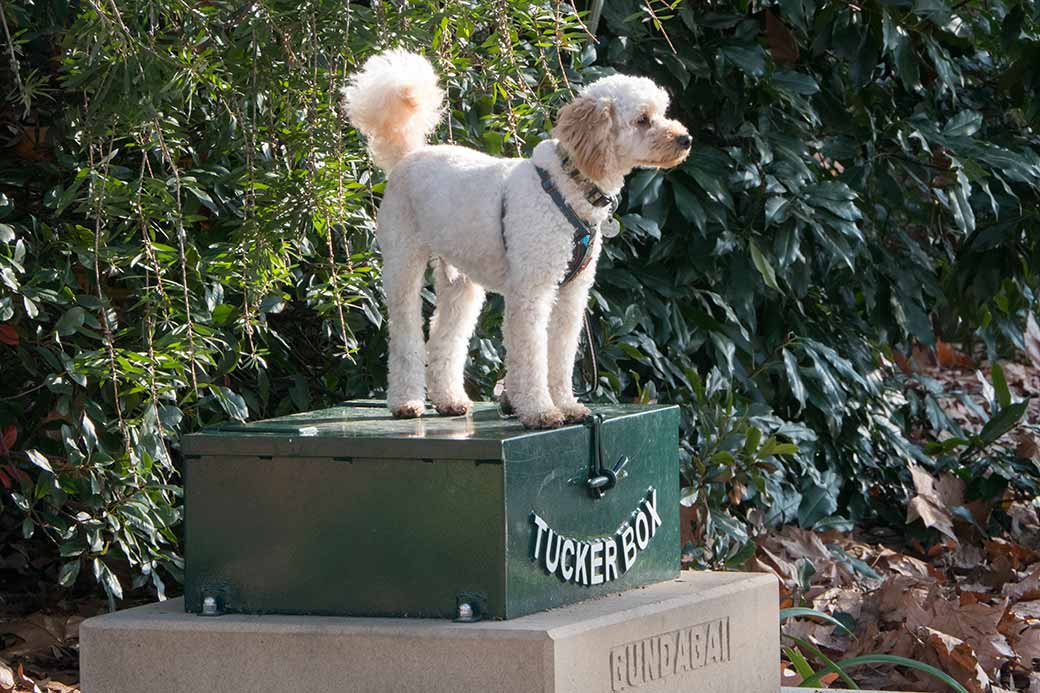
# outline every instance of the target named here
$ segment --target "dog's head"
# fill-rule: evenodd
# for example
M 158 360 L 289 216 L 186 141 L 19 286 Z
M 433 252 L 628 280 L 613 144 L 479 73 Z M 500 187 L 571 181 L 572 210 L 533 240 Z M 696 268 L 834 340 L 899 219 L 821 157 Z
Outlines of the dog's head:
M 664 117 L 670 100 L 668 94 L 648 78 L 614 75 L 596 81 L 582 90 L 578 97 L 561 109 L 553 133 L 573 159 L 578 169 L 592 180 L 601 180 L 626 173 L 635 167 L 671 168 L 682 162 L 689 153 L 692 141 L 686 128 L 680 122 Z

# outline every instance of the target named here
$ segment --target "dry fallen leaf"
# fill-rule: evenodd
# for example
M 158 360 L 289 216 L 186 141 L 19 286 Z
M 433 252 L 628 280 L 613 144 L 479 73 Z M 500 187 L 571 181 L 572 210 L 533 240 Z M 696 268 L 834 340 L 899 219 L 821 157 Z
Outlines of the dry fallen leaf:
M 959 639 L 933 629 L 924 627 L 922 631 L 942 664 L 944 669 L 966 686 L 971 693 L 989 693 L 991 682 L 990 678 L 980 664 L 976 655 L 970 645 Z
M 1002 593 L 1010 598 L 1014 601 L 1022 601 L 1040 599 L 1040 565 L 1036 565 L 1026 577 L 1018 582 L 1005 584 L 1002 589 Z
M 964 482 L 951 474 L 944 474 L 937 480 L 916 464 L 909 467 L 917 494 L 908 505 L 906 524 L 920 518 L 926 527 L 936 529 L 957 543 L 958 539 L 954 531 L 951 509 L 964 504 Z
M 964 604 L 955 604 L 939 599 L 933 592 L 932 599 L 924 610 L 916 611 L 912 608 L 907 613 L 907 626 L 918 623 L 951 635 L 971 643 L 981 666 L 987 671 L 994 671 L 1006 662 L 1017 660 L 1016 655 L 1006 637 L 999 632 L 998 628 L 1008 607 L 1007 599 L 991 605 L 979 602 Z
M 779 64 L 796 62 L 799 56 L 799 48 L 796 38 L 780 18 L 769 9 L 765 9 L 765 29 L 767 45 L 775 62 Z
M 0 690 L 8 691 L 14 688 L 15 684 L 15 675 L 13 670 L 4 662 L 0 661 Z
M 1034 367 L 1040 369 L 1040 328 L 1032 312 L 1028 313 L 1026 331 L 1024 335 L 1025 351 L 1032 363 Z
M 1040 664 L 1040 594 L 1033 596 L 1033 589 L 1040 589 L 1040 561 L 1036 560 L 1035 549 L 1010 541 L 1009 533 L 968 549 L 966 542 L 953 551 L 924 558 L 885 546 L 866 543 L 853 536 L 836 533 L 817 534 L 785 527 L 757 538 L 758 550 L 751 564 L 773 573 L 792 586 L 797 600 L 827 614 L 849 614 L 855 624 L 855 638 L 844 638 L 830 625 L 804 620 L 788 621 L 784 632 L 809 640 L 834 657 L 847 658 L 876 653 L 906 657 L 944 669 L 971 691 L 1027 693 L 1029 672 Z M 858 670 L 855 677 L 860 686 L 882 690 L 911 690 L 944 693 L 949 689 L 924 675 L 895 667 L 877 667 Z M 809 590 L 798 589 L 794 569 L 807 553 L 818 571 L 811 576 Z M 842 567 L 836 555 L 842 552 L 863 562 L 881 575 L 880 581 Z M 1007 508 L 1023 527 L 1036 524 L 1036 514 L 1031 505 Z
M 940 368 L 949 368 L 972 369 L 974 365 L 971 358 L 957 349 L 951 344 L 940 339 L 936 342 L 936 359 Z
M 1035 619 L 1040 620 L 1040 600 L 1032 600 L 1017 603 L 1011 607 L 1011 612 L 1018 618 L 1024 621 L 1031 619 Z
M 0 633 L 16 636 L 17 642 L 0 651 L 0 656 L 9 657 L 17 657 L 41 651 L 46 651 L 50 648 L 63 646 L 70 637 L 76 637 L 79 623 L 84 619 L 77 615 L 56 615 L 36 613 L 25 618 L 0 624 Z

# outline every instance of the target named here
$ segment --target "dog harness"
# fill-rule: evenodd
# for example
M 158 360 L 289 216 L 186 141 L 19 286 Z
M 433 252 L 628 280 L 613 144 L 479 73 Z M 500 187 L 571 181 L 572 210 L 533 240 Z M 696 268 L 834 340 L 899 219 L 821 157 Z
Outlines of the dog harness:
M 572 240 L 572 254 L 561 283 L 561 287 L 567 285 L 586 269 L 592 258 L 591 250 L 599 230 L 599 225 L 593 225 L 580 217 L 566 201 L 546 170 L 536 165 L 534 167 L 541 181 L 541 186 L 574 229 Z M 594 184 L 586 179 L 576 168 L 571 166 L 570 161 L 566 154 L 561 153 L 560 162 L 563 171 L 580 185 L 586 188 L 586 200 L 595 207 L 605 207 L 609 205 L 611 215 L 617 210 L 618 198 L 605 193 Z M 505 230 L 506 198 L 503 192 L 501 206 L 503 245 L 505 245 Z
M 534 166 L 542 182 L 542 187 L 574 229 L 572 240 L 572 254 L 563 279 L 560 286 L 566 286 L 589 265 L 592 257 L 590 250 L 598 232 L 598 228 L 581 219 L 567 203 L 553 182 L 548 172 L 540 167 Z
M 599 230 L 599 225 L 594 226 L 580 217 L 566 201 L 546 170 L 536 165 L 535 169 L 541 181 L 541 186 L 574 229 L 572 240 L 572 255 L 560 286 L 566 286 L 590 264 L 592 257 L 591 249 Z M 611 206 L 606 224 L 612 223 L 616 232 L 603 234 L 608 237 L 616 235 L 617 223 L 611 219 L 618 207 L 618 197 L 606 194 L 571 165 L 566 153 L 560 152 L 560 162 L 562 170 L 585 190 L 586 200 L 595 207 Z M 583 312 L 583 322 L 586 338 L 586 344 L 591 363 L 592 375 L 589 386 L 583 393 L 575 393 L 580 397 L 588 396 L 596 389 L 599 377 L 588 307 Z M 501 199 L 501 229 L 503 248 L 507 246 L 505 233 L 506 195 L 504 189 Z

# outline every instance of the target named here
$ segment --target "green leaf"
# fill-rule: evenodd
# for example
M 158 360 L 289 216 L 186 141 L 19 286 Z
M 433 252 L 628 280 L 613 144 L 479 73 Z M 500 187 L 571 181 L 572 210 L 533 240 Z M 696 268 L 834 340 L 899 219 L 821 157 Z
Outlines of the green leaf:
M 949 137 L 970 137 L 977 133 L 982 125 L 983 119 L 981 113 L 971 110 L 965 110 L 952 117 L 943 128 L 943 134 Z
M 705 210 L 696 196 L 691 190 L 681 183 L 674 181 L 671 183 L 677 209 L 686 221 L 694 224 L 699 231 L 703 233 L 706 227 L 707 217 Z
M 1017 425 L 1027 411 L 1029 399 L 1000 409 L 994 417 L 985 424 L 979 435 L 983 445 L 988 445 L 996 441 Z
M 720 54 L 729 62 L 735 65 L 746 74 L 755 78 L 761 78 L 766 72 L 766 55 L 762 47 L 756 44 L 742 46 L 738 45 L 723 46 L 720 50 Z
M 67 336 L 75 333 L 78 329 L 84 325 L 86 314 L 83 308 L 78 306 L 74 306 L 66 310 L 55 326 L 57 333 L 61 336 Z
M 802 500 L 798 512 L 798 525 L 807 529 L 814 527 L 817 523 L 833 514 L 838 509 L 838 495 L 841 486 L 835 473 L 828 470 L 819 484 L 807 478 L 804 483 L 802 491 Z
M 765 226 L 767 227 L 775 222 L 781 222 L 787 218 L 787 212 L 789 208 L 789 203 L 787 199 L 781 196 L 773 196 L 768 198 L 764 206 L 765 216 Z
M 897 321 L 911 334 L 928 346 L 934 346 L 935 342 L 934 332 L 928 314 L 917 302 L 914 298 L 901 295 L 894 292 L 890 295 L 890 301 Z
M 754 265 L 761 275 L 767 286 L 777 291 L 781 291 L 776 279 L 775 271 L 753 239 L 749 240 L 750 251 Z
M 920 72 L 918 59 L 909 35 L 906 30 L 894 23 L 890 15 L 886 11 L 883 20 L 883 41 L 885 49 L 892 57 L 896 73 L 904 84 L 907 89 L 914 90 L 920 86 Z
M 875 664 L 885 664 L 901 666 L 924 673 L 944 683 L 957 693 L 969 693 L 966 689 L 953 678 L 935 667 L 903 657 L 883 654 L 874 654 L 851 658 L 837 662 L 833 666 L 846 670 L 860 666 Z M 801 687 L 815 687 L 821 685 L 821 677 L 837 670 L 830 666 L 826 666 L 814 674 L 811 678 L 802 682 Z
M 631 229 L 657 240 L 661 239 L 661 231 L 658 223 L 644 216 L 633 213 L 624 215 L 620 220 L 622 225 L 626 230 Z
M 98 583 L 102 585 L 108 595 L 115 599 L 123 599 L 123 594 L 122 587 L 118 578 L 105 563 L 98 558 L 93 558 L 93 564 L 94 574 Z
M 0 242 L 9 243 L 15 240 L 16 236 L 13 227 L 7 224 L 0 223 Z
M 1004 375 L 1003 368 L 995 361 L 991 365 L 992 375 L 992 383 L 997 401 L 1001 409 L 1008 407 L 1011 403 L 1012 399 L 1010 391 Z
M 241 421 L 245 421 L 249 415 L 247 406 L 243 397 L 226 387 L 213 385 L 211 388 L 225 412 L 232 418 Z
M 814 78 L 809 75 L 802 73 L 790 71 L 777 71 L 771 78 L 772 84 L 779 89 L 792 93 L 805 96 L 812 95 L 820 91 L 819 85 Z
M 164 428 L 167 432 L 172 432 L 178 430 L 180 424 L 183 418 L 183 413 L 180 408 L 172 405 L 164 405 L 159 407 L 158 412 L 158 418 Z
M 762 431 L 752 425 L 747 431 L 744 444 L 744 454 L 750 456 L 754 454 L 758 450 L 762 435 Z
M 41 469 L 53 474 L 54 471 L 47 457 L 35 450 L 36 449 L 25 450 L 28 460 Z
M 634 174 L 626 186 L 625 192 L 630 205 L 641 207 L 648 205 L 657 200 L 664 180 L 658 169 L 648 169 Z
M 947 24 L 950 20 L 952 16 L 952 12 L 948 4 L 942 0 L 915 0 L 913 8 L 914 14 L 925 17 L 937 25 L 941 27 Z
M 93 423 L 84 412 L 82 418 L 81 427 L 88 454 L 92 453 L 98 447 L 98 437 Z
M 782 623 L 792 618 L 805 618 L 823 621 L 832 625 L 839 629 L 844 631 L 850 636 L 854 636 L 854 633 L 849 629 L 847 625 L 830 615 L 814 609 L 805 607 L 788 607 L 780 610 L 780 621 Z
M 12 491 L 11 494 L 12 499 L 16 507 L 23 512 L 29 512 L 31 505 L 30 501 L 22 494 Z
M 857 683 L 842 669 L 823 653 L 819 648 L 807 641 L 801 638 L 787 634 L 784 634 L 800 648 L 808 651 L 812 654 L 824 664 L 829 666 L 833 666 L 844 683 L 848 686 L 850 690 L 861 690 Z
M 792 394 L 799 403 L 799 410 L 803 409 L 806 403 L 806 392 L 804 383 L 801 378 L 797 358 L 785 347 L 782 351 L 785 367 L 785 369 Z
M 784 652 L 797 673 L 803 680 L 812 677 L 814 672 L 810 664 L 803 654 L 796 648 L 788 648 L 784 647 Z
M 75 582 L 79 574 L 81 565 L 80 561 L 76 560 L 63 564 L 59 574 L 59 585 L 66 587 L 72 586 Z
M 306 379 L 301 376 L 295 376 L 292 385 L 289 389 L 289 393 L 295 407 L 300 411 L 306 411 L 310 405 L 311 395 Z

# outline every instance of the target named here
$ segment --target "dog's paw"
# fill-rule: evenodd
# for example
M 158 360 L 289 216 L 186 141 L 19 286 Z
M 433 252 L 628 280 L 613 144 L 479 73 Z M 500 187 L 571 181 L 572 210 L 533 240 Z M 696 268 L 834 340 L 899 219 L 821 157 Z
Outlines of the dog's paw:
M 524 427 L 531 429 L 551 429 L 563 426 L 566 422 L 566 418 L 563 412 L 558 409 L 554 408 L 529 415 L 520 415 L 519 418 Z
M 502 390 L 499 400 L 499 408 L 502 415 L 507 417 L 514 416 L 516 412 L 506 392 Z
M 434 405 L 438 413 L 443 416 L 463 416 L 469 413 L 473 405 L 472 401 L 468 399 L 450 399 L 446 401 L 434 401 Z
M 560 409 L 563 413 L 567 423 L 571 424 L 583 422 L 591 413 L 590 409 L 577 402 L 570 404 L 561 406 Z
M 408 419 L 421 417 L 425 411 L 425 404 L 421 401 L 407 401 L 391 407 L 391 413 L 395 418 Z

